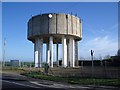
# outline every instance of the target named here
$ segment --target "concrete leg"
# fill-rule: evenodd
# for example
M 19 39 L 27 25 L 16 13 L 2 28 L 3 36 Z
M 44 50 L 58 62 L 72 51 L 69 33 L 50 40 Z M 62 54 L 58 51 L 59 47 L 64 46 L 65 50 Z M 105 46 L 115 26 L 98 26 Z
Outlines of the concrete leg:
M 59 66 L 58 54 L 58 50 L 59 44 L 57 42 L 56 49 L 56 57 L 57 61 L 56 59 L 57 63 L 57 66 Z
M 49 39 L 49 44 L 50 56 L 50 67 L 53 67 L 53 37 L 51 35 Z
M 63 58 L 62 57 L 63 61 L 62 59 L 62 65 L 63 67 L 67 67 L 67 51 L 66 38 L 64 37 L 62 37 L 62 52 L 63 56 L 62 54 Z
M 70 49 L 69 47 L 70 59 L 70 66 L 73 67 L 75 66 L 75 43 L 74 38 L 71 37 L 69 41 L 70 45 L 69 44 Z
M 69 43 L 67 41 L 67 66 L 70 67 L 70 58 L 69 55 L 70 57 L 69 52 Z
M 39 38 L 37 38 L 34 45 L 34 57 L 35 67 L 39 67 L 37 68 L 41 67 L 42 59 L 43 45 L 43 40 Z
M 50 50 L 47 51 L 48 55 L 47 59 L 47 63 L 50 67 Z
M 42 58 L 43 54 L 42 56 L 43 52 L 43 39 L 42 38 L 38 38 L 38 67 L 42 67 L 42 62 L 43 56 Z
M 34 62 L 36 69 L 38 66 L 38 48 L 37 39 L 34 44 Z
M 49 57 L 50 59 L 49 54 L 49 44 L 47 42 L 46 47 L 46 63 L 50 64 L 49 63 Z
M 75 66 L 78 66 L 78 43 L 79 42 L 75 41 Z

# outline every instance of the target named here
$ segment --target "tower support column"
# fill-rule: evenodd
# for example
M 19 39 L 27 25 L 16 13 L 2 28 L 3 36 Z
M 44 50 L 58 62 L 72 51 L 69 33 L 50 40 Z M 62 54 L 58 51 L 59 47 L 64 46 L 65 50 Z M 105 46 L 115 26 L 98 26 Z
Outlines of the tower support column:
M 70 67 L 74 67 L 75 65 L 75 43 L 74 38 L 71 37 L 69 40 L 69 48 L 70 60 Z
M 38 38 L 38 58 L 39 64 L 38 62 L 39 65 L 37 66 L 42 67 L 43 54 L 43 39 L 42 38 Z
M 34 62 L 36 69 L 38 66 L 38 62 L 39 64 L 38 59 L 38 46 L 37 39 L 34 44 Z
M 39 67 L 38 68 L 42 67 L 42 61 L 43 47 L 43 39 L 41 38 L 37 38 L 34 45 L 34 57 L 35 63 L 35 67 Z
M 66 37 L 63 36 L 62 39 L 62 58 L 63 56 L 62 61 L 62 65 L 63 67 L 67 67 L 67 50 Z
M 70 55 L 69 52 L 70 54 L 69 49 L 70 45 L 69 47 L 69 42 L 67 42 L 67 66 L 70 67 Z
M 49 51 L 50 53 L 49 48 L 49 43 L 46 43 L 46 63 L 49 64 L 50 63 L 50 59 L 49 61 L 50 57 Z
M 75 66 L 78 66 L 78 43 L 79 42 L 75 41 Z
M 58 54 L 58 52 L 59 44 L 57 42 L 56 49 L 56 57 L 57 61 L 55 62 L 57 62 L 57 66 L 59 66 Z
M 49 44 L 50 56 L 50 67 L 53 67 L 53 37 L 51 35 L 49 39 Z

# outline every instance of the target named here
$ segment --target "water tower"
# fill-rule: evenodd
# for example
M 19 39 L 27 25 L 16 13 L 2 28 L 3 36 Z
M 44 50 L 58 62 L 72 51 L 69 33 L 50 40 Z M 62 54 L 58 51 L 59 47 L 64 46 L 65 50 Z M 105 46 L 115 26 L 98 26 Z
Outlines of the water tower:
M 48 63 L 50 67 L 53 67 L 53 52 L 54 52 L 53 48 L 53 44 L 56 44 L 56 51 L 57 65 L 59 65 L 58 55 L 59 57 L 58 50 L 59 44 L 62 44 L 62 67 L 75 67 L 75 62 L 79 61 L 78 60 L 78 40 L 79 42 L 82 38 L 82 24 L 81 19 L 73 15 L 60 13 L 60 14 L 53 13 L 49 13 L 47 14 L 43 14 L 31 17 L 29 21 L 28 22 L 28 33 L 27 38 L 34 43 L 34 59 L 35 67 L 42 67 L 43 53 L 43 43 L 46 44 L 46 63 Z

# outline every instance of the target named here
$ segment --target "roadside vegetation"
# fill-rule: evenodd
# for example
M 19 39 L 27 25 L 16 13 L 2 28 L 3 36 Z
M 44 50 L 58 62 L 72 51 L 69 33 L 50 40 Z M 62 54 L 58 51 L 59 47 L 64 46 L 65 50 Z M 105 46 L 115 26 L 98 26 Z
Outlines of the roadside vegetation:
M 45 80 L 49 80 L 52 81 L 61 82 L 73 84 L 88 85 L 100 85 L 115 86 L 120 87 L 120 79 L 108 79 L 94 78 L 87 78 L 73 77 L 68 77 L 54 76 L 45 74 L 38 72 L 26 72 L 28 73 L 23 73 L 21 74 L 29 77 Z
M 1 71 L 2 69 L 2 72 L 15 73 L 22 74 L 20 73 L 25 73 L 25 70 L 17 67 L 2 67 Z

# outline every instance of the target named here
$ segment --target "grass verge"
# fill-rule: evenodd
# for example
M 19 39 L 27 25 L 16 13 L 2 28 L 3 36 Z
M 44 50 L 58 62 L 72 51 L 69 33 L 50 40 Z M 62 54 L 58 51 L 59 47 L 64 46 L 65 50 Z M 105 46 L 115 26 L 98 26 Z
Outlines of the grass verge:
M 34 78 L 46 80 L 54 81 L 59 82 L 63 82 L 73 84 L 88 85 L 100 85 L 111 86 L 115 86 L 120 87 L 120 79 L 100 79 L 90 78 L 86 78 L 72 77 L 62 77 L 58 76 L 46 75 L 39 72 L 31 72 L 27 73 L 22 73 L 22 75 L 23 75 Z

